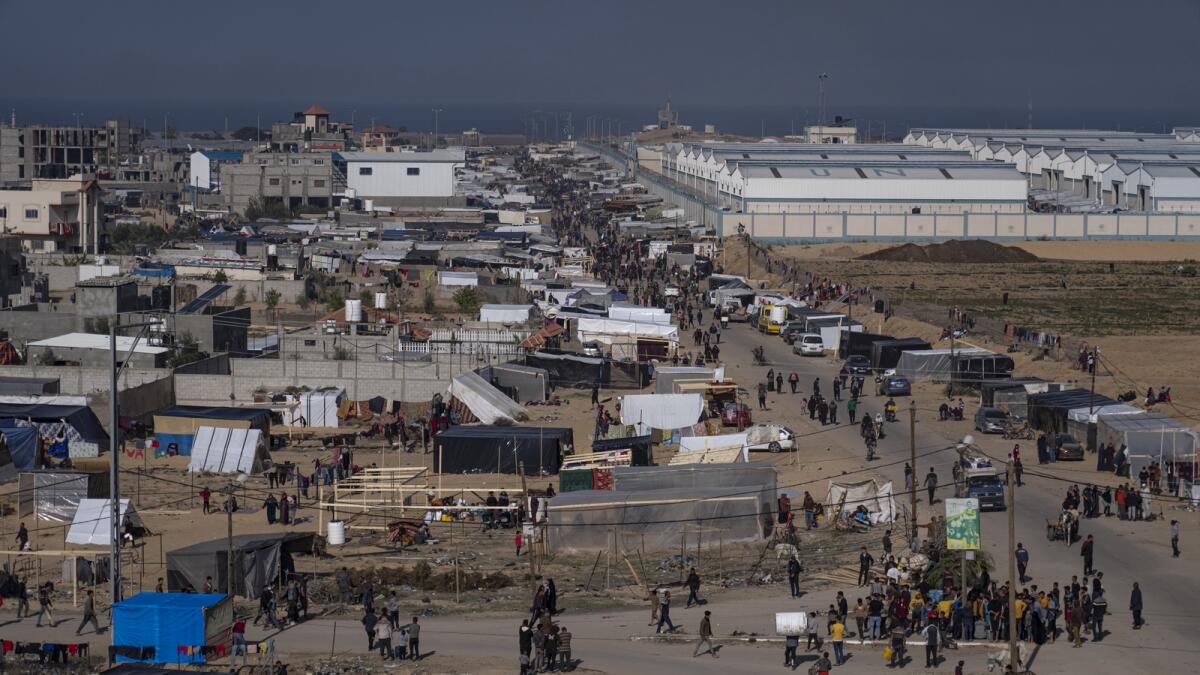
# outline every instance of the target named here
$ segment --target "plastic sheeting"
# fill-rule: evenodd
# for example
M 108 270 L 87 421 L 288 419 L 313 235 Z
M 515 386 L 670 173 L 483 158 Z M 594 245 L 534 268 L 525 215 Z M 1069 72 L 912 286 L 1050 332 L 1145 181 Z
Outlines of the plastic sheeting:
M 312 552 L 314 533 L 285 532 L 281 533 L 235 535 L 233 539 L 234 557 L 234 593 L 249 598 L 257 598 L 264 586 L 278 580 L 280 576 L 294 570 L 293 554 Z M 226 588 L 227 570 L 227 539 L 223 537 L 166 552 L 168 590 L 183 591 L 201 589 L 207 577 L 212 577 L 215 588 Z
M 1196 452 L 1197 438 L 1196 432 L 1179 421 L 1160 413 L 1142 411 L 1138 414 L 1101 416 L 1097 423 L 1097 441 L 1106 445 L 1111 442 L 1117 449 L 1125 445 L 1130 456 L 1141 456 L 1164 460 L 1189 458 Z M 1138 469 L 1133 469 L 1131 475 L 1136 476 Z
M 870 514 L 872 524 L 893 522 L 896 513 L 894 500 L 893 487 L 890 481 L 880 485 L 874 479 L 865 481 L 849 483 L 840 483 L 833 480 L 829 481 L 826 502 L 826 513 L 832 518 L 841 513 L 853 512 L 860 505 L 865 506 Z
M 154 663 L 205 663 L 203 653 L 180 654 L 177 647 L 229 644 L 234 615 L 232 599 L 223 594 L 165 593 L 143 592 L 116 604 L 113 610 L 113 645 L 155 648 Z M 135 660 L 123 655 L 117 655 L 116 662 L 130 662 Z
M 502 390 L 515 394 L 514 400 L 520 402 L 544 402 L 550 395 L 549 373 L 544 369 L 512 363 L 500 364 L 479 369 L 479 375 L 485 380 Z
M 669 366 L 655 368 L 655 394 L 670 394 L 675 393 L 675 383 L 681 381 L 702 381 L 707 382 L 724 379 L 724 367 L 711 368 L 688 366 Z
M 108 471 L 91 472 L 56 470 L 22 472 L 19 476 L 19 516 L 66 523 L 72 522 L 81 501 L 90 498 L 107 498 L 109 494 Z
M 236 473 L 256 474 L 262 472 L 268 463 L 269 459 L 261 431 L 256 429 L 233 429 L 203 426 L 197 431 L 188 468 L 191 472 Z
M 593 340 L 608 344 L 618 337 L 650 338 L 678 342 L 679 335 L 677 326 L 652 323 L 588 317 L 576 319 L 576 337 L 582 342 Z
M 480 308 L 480 321 L 484 322 L 507 323 L 525 323 L 529 321 L 533 306 L 526 305 L 483 304 Z
M 740 449 L 742 461 L 749 462 L 749 454 L 747 448 L 748 437 L 747 433 L 730 434 L 707 436 L 684 436 L 680 438 L 679 453 L 696 453 L 711 450 L 735 447 Z
M 948 382 L 953 374 L 953 366 L 955 359 L 966 356 L 992 354 L 988 350 L 973 348 L 961 349 L 928 349 L 900 352 L 898 360 L 895 364 L 896 374 L 907 378 L 913 381 L 927 379 L 937 382 Z M 874 343 L 878 346 L 885 343 Z
M 1027 418 L 1034 428 L 1048 432 L 1067 432 L 1067 414 L 1069 410 L 1086 406 L 1099 407 L 1117 404 L 1118 402 L 1100 394 L 1094 394 L 1085 389 L 1073 389 L 1064 391 L 1030 394 L 1027 398 Z
M 642 428 L 671 430 L 693 425 L 699 420 L 704 408 L 703 396 L 699 394 L 642 394 L 625 396 L 622 400 L 621 420 L 624 425 L 637 425 Z
M 477 425 L 459 425 L 440 432 L 434 439 L 432 465 L 434 471 L 444 473 L 517 473 L 522 463 L 526 475 L 541 475 L 558 473 L 566 444 L 573 443 L 573 432 L 570 428 L 547 427 L 508 427 Z
M 81 499 L 66 536 L 66 543 L 70 544 L 111 546 L 111 499 Z M 122 528 L 127 520 L 140 527 L 141 522 L 135 511 L 131 510 L 128 499 L 120 499 L 120 516 Z
M 303 393 L 297 399 L 289 397 L 290 401 L 295 402 L 295 406 L 290 408 L 284 416 L 286 425 L 292 427 L 303 427 L 338 428 L 339 424 L 338 412 L 340 403 L 345 396 L 345 390 L 338 388 L 326 388 Z
M 608 317 L 612 319 L 637 322 L 641 322 L 665 325 L 671 325 L 671 315 L 667 313 L 665 309 L 652 307 L 645 307 L 630 305 L 613 305 L 608 308 Z
M 56 437 L 60 435 L 65 439 L 69 456 L 75 458 L 97 457 L 101 448 L 108 448 L 109 436 L 92 410 L 86 406 L 78 406 L 0 403 L 0 420 L 9 419 L 19 420 L 19 423 L 0 423 L 0 426 L 35 426 L 42 437 Z
M 1115 415 L 1142 414 L 1144 410 L 1124 404 L 1109 404 L 1092 408 L 1086 407 L 1074 408 L 1067 411 L 1067 418 L 1069 422 L 1090 423 L 1097 423 L 1100 417 Z
M 609 371 L 607 360 L 570 354 L 558 354 L 542 351 L 526 354 L 526 365 L 545 369 L 549 375 L 551 384 L 555 387 L 586 388 L 607 383 Z
M 466 405 L 474 416 L 485 424 L 494 424 L 508 425 L 528 419 L 528 414 L 524 408 L 474 372 L 467 372 L 453 378 L 448 390 L 450 395 Z
M 465 272 L 439 271 L 437 280 L 438 286 L 449 287 L 473 287 L 478 286 L 478 274 L 474 272 Z

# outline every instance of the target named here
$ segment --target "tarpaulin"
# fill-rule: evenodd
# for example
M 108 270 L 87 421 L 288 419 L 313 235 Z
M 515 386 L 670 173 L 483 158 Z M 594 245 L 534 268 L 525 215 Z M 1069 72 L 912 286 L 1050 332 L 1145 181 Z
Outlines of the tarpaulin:
M 528 419 L 528 414 L 525 409 L 474 372 L 467 372 L 453 378 L 448 389 L 449 395 L 466 405 L 473 415 L 485 424 L 501 424 L 508 425 Z
M 651 463 L 651 453 L 652 435 L 647 435 L 614 438 L 593 439 L 592 452 L 606 452 L 615 450 L 630 449 L 630 466 L 645 466 Z
M 672 316 L 665 309 L 652 307 L 645 307 L 629 305 L 613 305 L 608 308 L 608 316 L 612 319 L 636 322 L 643 322 L 664 325 L 670 325 Z
M 608 364 L 604 359 L 568 354 L 558 354 L 542 351 L 526 354 L 526 365 L 547 370 L 552 385 L 556 387 L 589 388 L 595 385 L 605 385 L 608 380 Z
M 345 390 L 338 388 L 325 388 L 303 393 L 297 398 L 289 396 L 289 403 L 294 404 L 284 416 L 284 421 L 287 426 L 294 427 L 306 426 L 311 427 L 334 428 L 339 427 L 339 408 L 345 396 Z
M 173 443 L 177 445 L 179 454 L 190 455 L 195 435 L 201 426 L 248 429 L 255 428 L 269 433 L 270 417 L 268 410 L 256 408 L 182 406 L 172 406 L 154 415 L 155 436 L 164 449 Z
M 559 492 L 564 493 L 582 490 L 589 490 L 593 489 L 593 472 L 590 468 L 580 470 L 563 470 L 559 476 Z
M 675 429 L 695 424 L 699 419 L 704 407 L 703 397 L 699 394 L 645 394 L 641 395 L 627 395 L 622 399 L 621 420 L 624 425 L 638 425 L 642 428 L 659 429 Z
M 239 473 L 256 474 L 264 470 L 269 460 L 262 432 L 257 429 L 233 429 L 218 427 L 201 426 L 197 432 L 192 449 L 188 469 L 192 472 Z
M 98 499 L 89 498 L 81 500 L 73 518 L 66 537 L 66 542 L 71 544 L 111 546 L 111 499 Z M 122 527 L 127 520 L 137 526 L 141 526 L 141 522 L 135 511 L 131 511 L 128 499 L 120 499 L 120 513 Z
M 28 422 L 38 427 L 41 436 L 58 436 L 61 430 L 70 450 L 70 457 L 97 457 L 100 448 L 106 448 L 109 443 L 109 436 L 92 410 L 86 406 L 78 406 L 0 403 L 0 420 L 11 418 Z M 8 427 L 20 425 L 0 421 L 0 426 Z
M 748 433 L 729 434 L 708 436 L 684 436 L 680 438 L 679 453 L 695 453 L 718 449 L 733 448 L 739 448 L 743 461 L 749 462 L 748 451 L 746 447 L 748 440 Z
M 1027 418 L 1034 428 L 1048 432 L 1067 432 L 1067 415 L 1069 410 L 1086 406 L 1098 407 L 1117 404 L 1118 402 L 1100 394 L 1095 394 L 1086 389 L 1074 389 L 1062 391 L 1032 394 L 1028 396 Z
M 544 402 L 549 396 L 549 373 L 544 369 L 512 363 L 507 363 L 491 366 L 487 366 L 479 370 L 480 377 L 498 387 L 513 391 L 517 397 L 513 400 L 520 402 Z
M 529 321 L 533 305 L 519 305 L 485 304 L 480 307 L 480 322 L 509 323 L 525 323 Z
M 88 498 L 106 498 L 110 496 L 108 471 L 87 472 L 64 470 L 39 470 L 28 472 L 22 472 L 19 476 L 19 516 L 62 522 L 71 522 L 81 502 Z
M 229 644 L 234 615 L 232 599 L 223 594 L 165 593 L 143 592 L 116 604 L 113 608 L 113 644 L 129 647 L 155 647 L 155 662 L 173 662 L 202 663 L 206 660 L 202 651 L 180 653 L 178 647 Z M 128 662 L 137 660 L 118 652 L 117 662 Z
M 847 483 L 829 481 L 825 512 L 832 518 L 836 518 L 837 514 L 854 512 L 860 504 L 868 510 L 872 524 L 893 522 L 895 515 L 895 508 L 892 483 L 890 481 L 881 485 L 872 479 L 866 481 Z
M 257 598 L 265 585 L 275 583 L 280 577 L 294 570 L 293 554 L 311 553 L 313 546 L 314 533 L 285 532 L 256 534 L 235 535 L 233 539 L 234 557 L 234 593 L 251 599 Z M 166 552 L 168 588 L 172 591 L 201 590 L 207 577 L 211 577 L 216 588 L 225 588 L 228 574 L 227 538 L 223 537 Z
M 433 443 L 434 449 L 433 466 L 435 471 L 446 473 L 517 473 L 522 462 L 526 475 L 553 474 L 558 472 L 566 445 L 573 442 L 573 431 L 568 428 L 546 427 L 505 427 L 481 425 L 460 425 L 451 427 L 436 436 Z
M 679 336 L 677 327 L 672 325 L 663 325 L 652 323 L 588 317 L 576 319 L 576 330 L 578 339 L 582 342 L 592 340 L 610 344 L 615 337 L 624 336 L 661 339 L 673 342 L 678 342 Z

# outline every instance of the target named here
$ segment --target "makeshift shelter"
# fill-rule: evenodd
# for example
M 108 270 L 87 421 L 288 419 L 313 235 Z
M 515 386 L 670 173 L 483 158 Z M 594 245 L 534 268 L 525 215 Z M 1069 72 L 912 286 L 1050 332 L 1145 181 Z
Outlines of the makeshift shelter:
M 851 355 L 861 355 L 870 359 L 873 354 L 873 343 L 895 340 L 893 336 L 863 332 L 853 332 L 846 328 L 840 338 L 838 345 L 838 357 L 844 359 Z
M 931 350 L 931 344 L 919 338 L 905 338 L 871 342 L 871 358 L 872 366 L 877 369 L 885 369 L 897 367 L 902 353 L 908 351 Z
M 177 662 L 197 664 L 206 660 L 202 649 L 180 651 L 180 647 L 200 647 L 230 644 L 234 615 L 233 599 L 225 594 L 168 593 L 143 592 L 117 603 L 113 608 L 112 644 L 137 648 L 154 647 L 154 657 L 143 660 L 148 662 L 169 663 Z M 117 662 L 138 661 L 119 652 L 116 658 Z
M 17 479 L 18 475 L 18 468 L 15 464 L 11 454 L 7 445 L 7 441 L 0 437 L 0 483 L 6 483 Z
M 978 388 L 982 382 L 1009 378 L 1015 366 L 1013 359 L 1005 354 L 988 353 L 982 354 L 968 354 L 964 355 L 960 353 L 953 363 L 954 370 L 952 377 L 954 383 L 970 387 Z
M 20 518 L 33 517 L 37 519 L 68 523 L 72 522 L 81 502 L 89 498 L 106 498 L 110 496 L 109 476 L 106 471 L 40 470 L 20 473 L 18 480 L 18 513 Z
M 289 396 L 289 409 L 284 417 L 286 426 L 296 427 L 339 428 L 339 409 L 345 396 L 345 389 L 330 387 L 302 393 L 298 398 Z
M 608 382 L 608 362 L 603 359 L 570 354 L 561 354 L 540 351 L 525 355 L 525 365 L 540 368 L 547 372 L 552 386 L 559 387 L 588 389 L 597 385 L 602 386 Z
M 464 404 L 477 419 L 486 424 L 510 425 L 528 419 L 528 412 L 521 406 L 474 372 L 466 372 L 453 378 L 448 389 L 450 396 Z
M 893 522 L 896 514 L 892 482 L 881 484 L 871 479 L 865 481 L 845 483 L 829 480 L 825 509 L 828 517 L 835 518 L 840 514 L 853 512 L 861 505 L 866 507 L 872 524 Z
M 473 425 L 458 425 L 438 433 L 433 442 L 433 469 L 439 473 L 517 473 L 523 462 L 525 475 L 544 475 L 558 473 L 566 446 L 573 443 L 573 433 L 570 428 Z
M 473 272 L 437 271 L 437 285 L 444 287 L 475 287 L 479 285 L 478 274 Z
M 258 474 L 270 465 L 270 459 L 262 432 L 257 429 L 233 429 L 221 427 L 202 426 L 198 429 L 194 442 L 188 468 L 192 472 L 233 473 Z
M 1028 396 L 1028 419 L 1034 428 L 1047 432 L 1066 432 L 1068 411 L 1075 408 L 1086 407 L 1098 408 L 1108 405 L 1114 405 L 1118 402 L 1099 394 L 1095 394 L 1086 389 L 1072 389 L 1063 391 L 1032 394 Z
M 617 467 L 613 469 L 613 486 L 617 491 L 636 492 L 673 488 L 701 489 L 708 488 L 721 488 L 729 492 L 755 492 L 767 512 L 772 511 L 776 492 L 777 470 L 771 462 L 758 461 L 734 466 L 707 466 L 703 465 L 674 467 L 649 466 L 641 467 Z
M 640 321 L 630 321 L 605 318 L 579 318 L 576 322 L 576 337 L 580 342 L 595 341 L 607 344 L 629 341 L 629 339 L 654 339 L 677 344 L 679 337 L 677 326 Z
M 1038 384 L 1046 382 L 1040 378 L 1029 377 L 1025 378 L 1008 378 L 981 382 L 979 388 L 982 406 L 1001 408 L 1002 403 L 1008 402 L 1003 400 L 997 402 L 997 395 L 1010 390 L 1020 389 L 1023 396 L 1026 392 L 1024 388 L 1025 384 Z
M 111 546 L 111 499 L 96 499 L 88 498 L 81 500 L 69 528 L 65 541 L 69 544 Z M 130 507 L 128 499 L 120 499 L 120 516 L 122 532 L 127 521 L 136 527 L 143 527 L 140 517 Z
M 234 535 L 233 539 L 234 561 L 234 593 L 249 598 L 257 598 L 264 586 L 284 578 L 295 569 L 293 555 L 313 552 L 314 533 L 284 532 L 279 533 Z M 211 577 L 216 588 L 227 588 L 228 566 L 228 540 L 224 537 L 166 552 L 168 590 L 193 592 L 202 588 L 207 577 Z
M 510 324 L 523 324 L 530 321 L 533 305 L 484 304 L 480 308 L 480 321 Z
M 612 319 L 637 322 L 643 322 L 664 325 L 671 325 L 672 317 L 665 309 L 652 307 L 644 307 L 632 305 L 619 304 L 608 307 L 608 317 Z
M 1078 440 L 1084 443 L 1086 448 L 1093 451 L 1097 449 L 1097 427 L 1099 419 L 1110 415 L 1134 415 L 1144 413 L 1142 409 L 1123 404 L 1075 408 L 1067 411 L 1067 431 Z
M 28 471 L 40 468 L 39 443 L 39 436 L 35 428 L 14 426 L 15 427 L 0 427 L 0 435 L 3 435 L 5 450 L 9 456 L 9 463 L 19 471 Z M 3 477 L 0 481 L 5 482 L 16 478 L 15 473 L 11 478 Z M 0 458 L 0 466 L 3 466 L 3 458 Z
M 513 363 L 506 363 L 497 365 L 487 366 L 477 371 L 482 378 L 517 402 L 543 402 L 549 398 L 550 391 L 549 374 L 545 369 Z
M 895 367 L 896 374 L 914 381 L 928 379 L 937 382 L 949 382 L 954 372 L 954 364 L 957 359 L 975 355 L 992 354 L 987 350 L 975 348 L 945 349 L 930 349 L 927 344 L 922 350 L 906 350 L 899 352 L 895 360 L 891 361 L 887 347 L 882 350 L 883 358 L 892 365 L 879 367 Z M 875 343 L 877 348 L 884 343 Z
M 700 381 L 705 382 L 720 381 L 724 379 L 724 367 L 711 368 L 692 366 L 667 366 L 665 367 L 658 367 L 654 370 L 656 394 L 670 394 L 679 393 L 674 383 L 683 381 L 690 382 Z
M 744 461 L 749 462 L 749 455 L 747 447 L 748 433 L 729 434 L 708 436 L 680 436 L 679 454 L 705 453 L 715 450 L 727 450 L 734 447 L 737 451 L 736 456 Z M 723 461 L 732 461 L 730 458 Z
M 671 430 L 693 425 L 699 420 L 704 408 L 704 400 L 702 394 L 650 394 L 628 395 L 623 398 L 621 409 L 621 423 L 627 425 L 636 425 L 640 429 L 652 429 Z
M 594 439 L 592 445 L 592 452 L 597 453 L 628 449 L 630 453 L 630 466 L 649 466 L 652 462 L 652 453 L 651 449 L 652 438 L 649 434 L 639 436 L 631 436 L 620 438 Z
M 1097 421 L 1096 444 L 1113 444 L 1115 448 L 1125 447 L 1130 465 L 1130 477 L 1136 477 L 1141 468 L 1153 462 L 1194 462 L 1197 445 L 1197 433 L 1182 423 L 1164 414 L 1144 411 L 1136 414 L 1101 416 Z
M 201 426 L 243 429 L 257 429 L 268 435 L 270 430 L 270 413 L 266 409 L 235 407 L 172 406 L 154 415 L 155 436 L 162 448 L 170 448 L 174 445 L 179 455 L 190 455 L 195 435 Z
M 88 406 L 10 403 L 0 403 L 0 427 L 29 426 L 36 428 L 40 436 L 49 441 L 47 453 L 59 459 L 98 457 L 101 449 L 109 446 L 109 436 L 92 410 Z

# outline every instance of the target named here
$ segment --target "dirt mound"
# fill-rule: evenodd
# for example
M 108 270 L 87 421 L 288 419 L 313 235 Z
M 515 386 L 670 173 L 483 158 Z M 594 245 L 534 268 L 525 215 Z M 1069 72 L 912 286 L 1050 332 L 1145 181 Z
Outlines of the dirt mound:
M 971 264 L 994 263 L 1019 263 L 1038 262 L 1040 258 L 1020 248 L 1006 246 L 983 240 L 951 240 L 946 242 L 923 245 L 908 243 L 859 256 L 859 260 L 873 260 L 897 262 L 934 263 L 966 263 Z

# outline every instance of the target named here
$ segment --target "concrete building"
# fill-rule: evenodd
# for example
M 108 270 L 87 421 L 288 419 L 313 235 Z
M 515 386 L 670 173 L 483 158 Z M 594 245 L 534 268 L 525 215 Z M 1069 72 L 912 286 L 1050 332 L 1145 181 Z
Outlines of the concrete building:
M 393 198 L 449 198 L 455 195 L 455 169 L 465 164 L 465 153 L 461 147 L 428 151 L 408 151 L 338 152 L 333 155 L 335 170 L 345 176 L 346 184 L 356 198 L 382 200 Z
M 189 177 L 188 184 L 193 190 L 207 192 L 220 192 L 220 167 L 225 164 L 236 164 L 242 161 L 243 153 L 239 151 L 222 151 L 202 150 L 191 153 L 189 157 Z
M 111 340 L 109 335 L 86 333 L 70 333 L 29 343 L 27 347 L 26 360 L 32 363 L 51 365 L 48 361 L 74 363 L 84 368 L 107 367 L 111 361 Z M 165 367 L 169 356 L 170 349 L 149 344 L 146 340 L 136 340 L 131 336 L 117 336 L 118 363 L 127 363 L 134 368 L 144 369 Z
M 813 125 L 805 128 L 805 135 L 808 143 L 817 144 L 857 144 L 857 128 L 852 125 Z
M 137 154 L 142 138 L 142 131 L 129 125 L 128 121 L 110 120 L 102 127 L 28 125 L 0 127 L 0 185 L 40 178 L 66 178 L 73 175 L 98 173 L 104 175 Z
M 291 153 L 317 151 L 336 151 L 345 150 L 350 147 L 353 129 L 350 125 L 331 122 L 329 111 L 319 105 L 314 104 L 302 112 L 294 113 L 292 121 L 272 124 L 271 151 Z
M 292 211 L 303 205 L 327 209 L 332 205 L 335 192 L 335 183 L 330 152 L 272 152 L 246 154 L 241 163 L 219 165 L 219 178 L 226 206 L 235 212 L 244 213 L 251 200 L 257 198 L 280 201 Z M 340 193 L 344 186 L 339 182 L 336 192 Z
M 108 236 L 100 231 L 103 218 L 102 190 L 95 180 L 77 177 L 69 179 L 38 179 L 30 181 L 28 188 L 0 189 L 0 232 L 18 237 L 24 250 L 51 252 L 57 251 L 98 253 L 102 240 Z
M 76 284 L 75 299 L 78 316 L 85 318 L 103 317 L 110 318 L 118 314 L 137 310 L 140 304 L 136 277 L 128 276 L 102 276 L 81 281 Z

